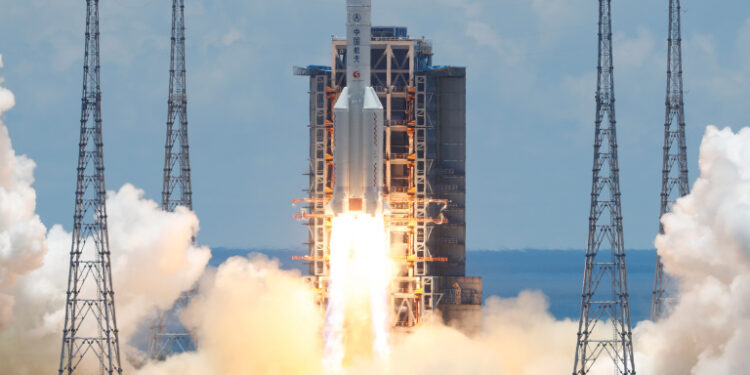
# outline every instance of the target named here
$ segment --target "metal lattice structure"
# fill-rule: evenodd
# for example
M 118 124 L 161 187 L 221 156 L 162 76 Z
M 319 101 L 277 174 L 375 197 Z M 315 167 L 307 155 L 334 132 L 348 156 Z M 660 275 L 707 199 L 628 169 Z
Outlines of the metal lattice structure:
M 580 318 L 573 375 L 588 375 L 592 368 L 603 369 L 603 373 L 635 375 L 623 234 L 619 181 L 612 51 L 611 10 L 611 0 L 599 0 L 598 81 L 597 85 L 593 179 L 591 197 L 591 205 Z
M 162 210 L 172 212 L 178 205 L 192 209 L 192 198 L 189 154 L 186 79 L 185 45 L 184 0 L 173 0 L 170 73 L 168 107 L 162 199 Z M 151 328 L 148 352 L 151 359 L 162 359 L 172 354 L 195 350 L 195 337 L 179 323 L 177 316 L 189 303 L 196 291 L 192 290 L 182 294 L 172 309 L 159 312 Z
M 666 213 L 670 212 L 672 204 L 679 198 L 689 193 L 688 170 L 686 151 L 685 124 L 683 93 L 683 78 L 681 44 L 680 0 L 669 0 L 669 27 L 667 73 L 666 113 L 664 133 L 662 182 L 660 212 L 660 218 Z M 670 297 L 668 291 L 670 284 L 669 279 L 664 275 L 662 259 L 657 255 L 651 311 L 651 319 L 656 322 L 669 308 Z M 660 222 L 659 232 L 663 234 L 663 226 Z
M 433 314 L 441 314 L 445 322 L 472 321 L 471 314 L 479 315 L 481 307 L 481 279 L 465 275 L 465 69 L 456 67 L 432 67 L 432 46 L 429 40 L 409 38 L 406 27 L 372 27 L 371 82 L 384 108 L 384 137 L 385 143 L 384 178 L 385 194 L 389 207 L 388 221 L 392 256 L 398 267 L 398 273 L 393 282 L 391 297 L 394 329 L 409 331 Z M 305 220 L 309 230 L 308 244 L 309 255 L 297 258 L 309 262 L 310 270 L 306 280 L 318 293 L 320 306 L 327 304 L 328 261 L 331 218 L 325 211 L 333 190 L 333 106 L 346 83 L 346 40 L 333 37 L 331 48 L 332 66 L 295 67 L 294 74 L 309 77 L 310 111 L 309 178 L 308 197 L 295 202 L 306 204 L 298 218 Z M 445 295 L 456 291 L 456 285 L 462 290 L 461 298 L 445 299 Z
M 103 155 L 100 76 L 100 44 L 98 0 L 86 0 L 87 5 L 81 123 L 74 220 L 66 303 L 66 308 L 59 368 L 59 374 L 86 374 L 95 373 L 112 375 L 122 373 L 111 270 L 109 240 L 108 235 Z

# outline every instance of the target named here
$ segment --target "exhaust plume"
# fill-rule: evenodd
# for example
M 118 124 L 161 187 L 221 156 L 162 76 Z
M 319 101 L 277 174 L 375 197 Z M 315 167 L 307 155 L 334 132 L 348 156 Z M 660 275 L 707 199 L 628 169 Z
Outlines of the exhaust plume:
M 322 311 L 314 302 L 313 292 L 303 281 L 298 272 L 279 270 L 278 261 L 272 261 L 260 255 L 249 258 L 231 257 L 213 273 L 206 276 L 200 285 L 201 294 L 194 299 L 185 313 L 187 324 L 196 327 L 199 345 L 198 352 L 175 355 L 162 362 L 147 364 L 137 375 L 197 374 L 322 374 Z
M 190 240 L 198 229 L 198 220 L 194 213 L 180 207 L 173 213 L 161 211 L 157 203 L 143 198 L 143 191 L 127 183 L 117 192 L 110 192 L 107 199 L 116 309 L 122 350 L 126 357 L 139 357 L 141 353 L 126 344 L 141 324 L 148 324 L 157 308 L 166 309 L 170 307 L 182 291 L 190 289 L 203 273 L 210 257 L 210 250 L 205 247 L 195 247 Z M 0 374 L 35 374 L 50 373 L 57 370 L 64 313 L 66 279 L 68 270 L 71 235 L 59 225 L 54 225 L 47 235 L 49 251 L 44 258 L 43 265 L 19 280 L 12 293 L 17 302 L 14 308 L 14 321 L 8 328 L 0 332 Z
M 679 286 L 679 296 L 670 315 L 657 323 L 642 322 L 636 329 L 636 347 L 640 350 L 641 372 L 648 374 L 682 374 L 705 375 L 746 373 L 750 363 L 746 350 L 750 345 L 750 128 L 744 128 L 735 134 L 728 128 L 720 130 L 710 125 L 706 130 L 700 150 L 700 175 L 689 195 L 677 201 L 671 211 L 662 218 L 665 233 L 657 237 L 656 245 L 664 263 L 666 273 L 675 278 Z
M 2 86 L 4 78 L 0 77 L 0 329 L 5 328 L 12 320 L 12 315 L 15 299 L 11 291 L 18 278 L 41 266 L 47 247 L 45 236 L 46 229 L 35 212 L 36 195 L 32 185 L 34 181 L 33 174 L 35 163 L 25 156 L 16 154 L 12 146 L 7 127 L 2 123 L 2 114 L 14 106 L 15 98 L 11 91 Z M 4 66 L 0 54 L 0 69 Z

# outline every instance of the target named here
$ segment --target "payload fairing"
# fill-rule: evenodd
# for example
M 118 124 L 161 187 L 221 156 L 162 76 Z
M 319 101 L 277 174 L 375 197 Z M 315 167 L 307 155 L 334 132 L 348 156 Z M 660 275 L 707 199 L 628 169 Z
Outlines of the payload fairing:
M 350 211 L 361 211 L 371 215 L 382 212 L 384 207 L 383 194 L 383 166 L 384 162 L 383 131 L 383 107 L 375 91 L 371 86 L 371 0 L 347 0 L 347 32 L 346 77 L 347 86 L 343 89 L 334 107 L 334 190 L 330 208 L 335 215 Z

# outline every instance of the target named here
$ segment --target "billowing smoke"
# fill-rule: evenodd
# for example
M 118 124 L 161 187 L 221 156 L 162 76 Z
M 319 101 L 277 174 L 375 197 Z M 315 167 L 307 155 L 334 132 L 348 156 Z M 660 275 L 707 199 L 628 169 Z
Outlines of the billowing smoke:
M 750 127 L 737 133 L 709 127 L 703 140 L 700 159 L 701 174 L 690 195 L 676 202 L 671 214 L 664 216 L 665 234 L 658 237 L 656 243 L 668 273 L 677 280 L 679 290 L 672 314 L 658 323 L 647 321 L 638 323 L 635 332 L 636 370 L 644 374 L 685 375 L 745 374 L 750 362 L 745 350 L 750 346 Z M 200 351 L 147 366 L 139 375 L 255 373 L 274 374 L 321 374 L 320 357 L 323 345 L 320 333 L 320 311 L 315 310 L 312 297 L 296 275 L 279 270 L 276 264 L 257 258 L 253 260 L 235 259 L 219 268 L 215 276 L 204 281 L 205 297 L 195 301 L 190 320 L 199 327 Z M 539 292 L 522 292 L 516 299 L 488 298 L 483 313 L 483 330 L 477 337 L 469 337 L 438 322 L 429 323 L 409 335 L 392 337 L 392 355 L 387 363 L 374 362 L 369 358 L 353 359 L 346 374 L 492 374 L 535 375 L 571 372 L 577 322 L 556 320 L 549 313 L 545 297 Z M 599 361 L 608 361 L 604 353 Z M 610 372 L 595 371 L 596 375 Z
M 192 246 L 191 239 L 198 229 L 198 219 L 190 210 L 178 208 L 174 213 L 163 212 L 155 202 L 143 198 L 143 192 L 126 183 L 118 192 L 110 192 L 107 199 L 109 218 L 110 247 L 112 252 L 113 278 L 117 318 L 124 364 L 125 358 L 135 354 L 135 349 L 128 346 L 128 341 L 140 324 L 148 324 L 157 308 L 166 309 L 175 301 L 181 292 L 192 287 L 202 275 L 210 257 L 209 248 Z M 60 225 L 54 225 L 47 235 L 49 249 L 42 266 L 18 280 L 12 292 L 17 302 L 13 310 L 13 323 L 0 333 L 0 374 L 32 374 L 51 373 L 57 370 L 63 322 L 71 237 Z
M 222 264 L 215 272 L 204 279 L 200 286 L 200 296 L 195 299 L 186 313 L 188 324 L 198 327 L 197 332 L 200 349 L 198 353 L 188 353 L 172 357 L 165 362 L 148 365 L 140 371 L 139 375 L 197 374 L 320 374 L 322 369 L 322 311 L 315 305 L 312 290 L 304 284 L 298 272 L 280 270 L 276 261 L 271 261 L 261 255 L 250 259 L 235 257 Z
M 324 344 L 322 335 L 323 313 L 315 304 L 312 292 L 302 281 L 297 272 L 279 270 L 278 263 L 258 255 L 250 259 L 233 258 L 222 265 L 201 284 L 201 296 L 194 300 L 187 314 L 189 323 L 198 326 L 199 351 L 174 356 L 163 362 L 150 364 L 140 370 L 138 375 L 298 374 L 323 374 L 322 357 Z M 571 370 L 576 322 L 555 320 L 547 311 L 547 299 L 540 292 L 523 292 L 516 298 L 508 299 L 490 298 L 484 310 L 484 330 L 478 337 L 470 337 L 439 322 L 427 324 L 411 334 L 392 337 L 392 353 L 387 363 L 382 363 L 370 356 L 353 359 L 345 374 L 486 374 L 539 375 Z
M 476 337 L 469 337 L 455 329 L 436 322 L 425 325 L 412 334 L 399 337 L 394 345 L 390 362 L 382 367 L 372 366 L 366 362 L 351 370 L 350 374 L 460 374 L 539 375 L 571 372 L 575 335 L 577 323 L 569 320 L 559 321 L 548 313 L 548 301 L 541 292 L 524 291 L 515 298 L 503 299 L 493 296 L 488 299 L 483 309 L 483 329 Z
M 721 130 L 710 125 L 706 130 L 700 150 L 700 176 L 694 185 L 691 194 L 679 200 L 671 212 L 662 218 L 665 233 L 657 238 L 656 245 L 665 265 L 665 271 L 679 283 L 679 297 L 670 316 L 655 324 L 649 322 L 641 323 L 636 330 L 636 350 L 640 351 L 641 373 L 666 375 L 677 374 L 709 375 L 722 374 L 745 374 L 750 366 L 747 350 L 750 346 L 750 128 L 744 128 L 736 134 L 729 129 Z
M 48 232 L 35 212 L 36 194 L 32 187 L 34 162 L 27 157 L 16 155 L 12 147 L 7 128 L 0 121 L 0 374 L 19 375 L 32 375 L 57 372 L 60 351 L 71 241 L 71 235 L 55 224 Z M 127 344 L 139 325 L 148 323 L 157 308 L 166 309 L 175 301 L 181 292 L 192 287 L 202 275 L 210 257 L 209 248 L 193 246 L 191 240 L 198 230 L 198 220 L 194 213 L 179 206 L 174 213 L 163 212 L 156 202 L 144 199 L 144 192 L 127 183 L 117 192 L 109 192 L 107 200 L 116 308 L 122 351 L 127 355 L 136 351 Z M 14 95 L 0 85 L 0 116 L 14 105 Z M 73 199 L 71 195 L 71 221 L 72 217 Z
M 40 266 L 47 249 L 45 238 L 46 229 L 35 212 L 36 196 L 32 185 L 34 181 L 33 174 L 34 162 L 25 156 L 16 154 L 12 146 L 7 127 L 2 122 L 3 113 L 12 108 L 16 102 L 13 93 L 2 86 L 4 80 L 0 76 L 0 329 L 6 327 L 10 321 L 15 299 L 10 291 L 19 277 L 27 274 Z M 0 69 L 4 66 L 0 54 Z

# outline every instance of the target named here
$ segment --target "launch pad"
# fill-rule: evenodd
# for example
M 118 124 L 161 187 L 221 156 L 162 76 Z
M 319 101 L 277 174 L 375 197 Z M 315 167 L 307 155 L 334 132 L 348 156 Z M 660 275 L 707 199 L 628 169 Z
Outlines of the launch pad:
M 428 39 L 410 39 L 406 27 L 371 27 L 370 66 L 371 85 L 384 110 L 382 134 L 377 134 L 383 141 L 383 195 L 390 212 L 386 218 L 389 229 L 391 257 L 398 265 L 398 275 L 393 282 L 390 299 L 394 328 L 408 331 L 433 315 L 468 332 L 478 332 L 481 322 L 482 278 L 465 276 L 465 204 L 466 106 L 465 101 L 466 77 L 464 67 L 434 66 L 432 44 Z M 331 45 L 331 66 L 294 67 L 294 74 L 309 77 L 310 111 L 309 197 L 298 201 L 305 204 L 297 218 L 305 220 L 309 230 L 309 256 L 301 258 L 309 262 L 309 275 L 305 278 L 318 293 L 320 305 L 326 305 L 328 298 L 331 223 L 333 215 L 328 206 L 334 196 L 336 178 L 334 169 L 336 129 L 334 107 L 347 84 L 347 38 L 333 37 Z M 349 210 L 357 208 L 357 202 L 348 200 Z

